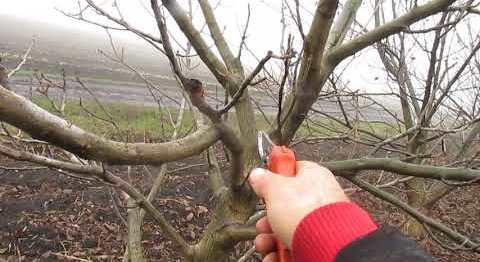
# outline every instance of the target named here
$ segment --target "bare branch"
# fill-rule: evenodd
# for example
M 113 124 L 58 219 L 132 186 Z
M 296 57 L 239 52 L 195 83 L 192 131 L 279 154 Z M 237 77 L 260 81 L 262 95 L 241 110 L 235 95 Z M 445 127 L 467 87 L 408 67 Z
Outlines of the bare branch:
M 422 19 L 437 13 L 443 10 L 454 3 L 456 0 L 433 0 L 424 5 L 415 7 L 407 13 L 383 25 L 378 27 L 371 31 L 351 40 L 344 44 L 334 48 L 329 53 L 327 58 L 331 64 L 337 64 L 346 58 L 354 54 L 368 46 L 384 38 L 407 29 L 408 26 Z
M 452 78 L 447 84 L 442 93 L 436 101 L 436 102 L 431 109 L 426 115 L 426 118 L 430 120 L 438 109 L 439 107 L 442 103 L 445 98 L 449 95 L 450 91 L 453 86 L 458 80 L 464 71 L 465 69 L 469 64 L 472 58 L 474 58 L 476 54 L 480 49 L 480 41 L 478 41 L 478 42 L 472 49 L 470 53 L 456 72 Z
M 471 181 L 480 178 L 480 170 L 461 168 L 441 167 L 418 164 L 407 163 L 396 159 L 386 158 L 367 158 L 365 159 L 354 159 L 337 161 L 325 162 L 321 164 L 339 175 L 347 177 L 354 175 L 352 172 L 357 172 L 363 170 L 383 170 L 403 175 L 427 178 L 432 179 L 443 180 L 441 179 L 456 181 Z
M 176 0 L 162 0 L 163 5 L 164 5 L 175 20 L 179 27 L 189 40 L 196 52 L 202 60 L 207 66 L 214 75 L 219 82 L 224 86 L 229 80 L 229 76 L 227 71 L 224 65 L 218 58 L 210 49 L 203 39 L 198 31 L 194 26 L 185 12 L 180 6 Z
M 303 27 L 303 23 L 301 18 L 300 9 L 300 1 L 298 0 L 294 0 L 295 4 L 295 14 L 291 7 L 286 0 L 283 0 L 289 10 L 290 14 L 296 25 L 298 29 L 299 33 L 302 38 L 303 42 L 305 39 L 305 33 Z
M 288 58 L 284 60 L 284 70 L 278 93 L 278 102 L 277 123 L 277 132 L 281 132 L 282 123 L 281 119 L 282 113 L 283 100 L 284 94 L 284 90 L 290 70 L 290 58 Z M 289 34 L 287 42 L 287 49 L 285 53 L 287 57 L 291 55 L 293 52 L 292 48 L 292 44 L 293 40 L 291 34 Z
M 110 113 L 98 99 L 94 93 L 83 83 L 79 77 L 76 77 L 76 81 L 82 88 L 83 89 L 88 92 L 91 97 L 100 108 L 105 114 L 108 118 L 108 119 L 101 117 L 96 116 L 96 115 L 85 108 L 82 104 L 82 99 L 80 98 L 79 102 L 82 107 L 88 114 L 100 119 L 101 120 L 109 123 L 113 125 L 117 130 L 118 132 L 119 128 L 113 117 Z
M 119 19 L 115 17 L 106 11 L 101 8 L 91 0 L 85 0 L 91 8 L 93 8 L 99 15 L 103 16 L 121 26 L 126 30 L 130 31 L 142 37 L 150 40 L 154 42 L 161 43 L 161 40 L 155 37 L 132 26 L 126 21 L 121 18 Z M 93 22 L 87 20 L 83 17 L 82 12 L 77 16 L 70 14 L 68 14 L 60 10 L 59 11 L 61 12 L 65 15 L 72 18 L 88 22 L 88 23 L 92 23 Z M 105 25 L 96 24 L 102 27 L 111 29 L 116 30 L 115 28 L 106 27 Z
M 255 252 L 256 250 L 254 245 L 253 247 L 252 247 L 243 255 L 236 261 L 238 262 L 246 262 Z
M 256 226 L 238 225 L 233 225 L 226 228 L 225 228 L 223 237 L 224 236 L 228 239 L 232 239 L 237 242 L 241 241 L 250 240 L 254 239 L 257 234 L 255 227 Z
M 224 36 L 220 29 L 216 19 L 212 8 L 208 0 L 198 0 L 200 6 L 202 10 L 206 22 L 212 37 L 219 52 L 223 60 L 229 69 L 230 70 L 236 70 L 241 69 L 241 65 L 234 56 L 224 37 Z
M 59 117 L 49 113 L 30 101 L 6 89 L 0 87 L 0 119 L 12 125 L 25 131 L 35 138 L 41 140 L 47 141 L 53 144 L 61 147 L 86 159 L 92 159 L 113 164 L 159 164 L 176 160 L 200 153 L 211 145 L 220 138 L 220 133 L 216 128 L 212 127 L 200 130 L 184 138 L 174 141 L 163 143 L 126 143 L 109 140 L 88 132 L 70 123 Z
M 332 27 L 327 44 L 327 48 L 329 49 L 342 43 L 345 37 L 353 22 L 357 12 L 363 1 L 364 0 L 348 0 L 344 5 L 342 11 Z
M 284 114 L 283 128 L 281 133 L 282 137 L 276 137 L 275 140 L 280 140 L 281 144 L 285 144 L 290 141 L 310 110 L 320 91 L 331 69 L 323 63 L 323 57 L 329 33 L 338 5 L 338 0 L 321 0 L 318 4 L 314 18 L 308 34 L 304 42 L 304 48 L 302 62 L 295 90 L 286 99 Z
M 224 182 L 217 158 L 215 154 L 214 149 L 213 147 L 212 147 L 208 149 L 207 154 L 207 159 L 209 166 L 208 174 L 209 176 L 210 186 L 213 192 L 216 197 L 222 192 L 227 189 L 225 186 L 225 182 Z
M 137 203 L 143 207 L 159 224 L 162 230 L 172 238 L 181 248 L 183 254 L 187 256 L 191 255 L 192 249 L 191 247 L 169 223 L 164 217 L 145 196 L 124 180 L 114 175 L 110 172 L 99 166 L 81 165 L 48 158 L 23 151 L 19 151 L 0 145 L 0 153 L 17 160 L 27 161 L 54 168 L 62 170 L 66 170 L 77 173 L 83 174 L 92 175 L 105 182 L 111 185 L 114 185 L 126 193 L 131 197 L 135 199 Z
M 243 82 L 240 87 L 237 91 L 233 96 L 231 101 L 228 104 L 218 111 L 220 113 L 218 114 L 223 114 L 229 111 L 238 101 L 242 96 L 245 90 L 250 84 L 258 73 L 262 70 L 265 64 L 272 58 L 273 54 L 273 52 L 269 51 L 265 57 L 260 61 L 256 67 L 250 74 Z
M 440 222 L 433 219 L 421 213 L 417 210 L 409 205 L 399 200 L 398 198 L 391 194 L 365 182 L 355 177 L 349 178 L 349 180 L 356 185 L 381 199 L 390 203 L 400 208 L 419 221 L 419 222 L 424 223 L 441 232 L 456 242 L 475 251 L 475 252 L 479 252 L 478 248 L 480 244 L 474 242 L 467 237 L 446 226 Z
M 40 166 L 41 167 L 36 166 L 32 166 L 28 167 L 29 166 L 21 167 L 14 167 L 0 166 L 0 169 L 4 170 L 15 171 L 23 171 L 36 170 L 40 170 L 45 169 L 48 167 L 44 167 Z
M 30 54 L 32 49 L 35 44 L 35 39 L 32 39 L 32 40 L 27 50 L 24 54 L 20 63 L 17 65 L 15 69 L 11 70 L 8 74 L 8 78 L 10 78 L 18 72 L 26 62 Z
M 1 64 L 0 65 L 0 86 L 2 86 L 7 89 L 10 90 L 10 88 L 8 78 L 8 69 Z M 0 57 L 0 61 L 1 63 L 1 59 Z
M 157 24 L 162 40 L 162 44 L 165 50 L 165 54 L 169 60 L 173 73 L 177 76 L 182 84 L 183 86 L 185 83 L 185 76 L 184 76 L 176 58 L 171 45 L 168 32 L 163 15 L 161 13 L 157 0 L 151 0 L 151 7 L 154 13 Z
M 204 96 L 205 90 L 201 81 L 194 79 L 189 79 L 183 76 L 183 74 L 177 62 L 172 50 L 163 16 L 161 14 L 156 0 L 151 0 L 151 6 L 154 12 L 158 27 L 162 37 L 165 53 L 169 59 L 173 70 L 175 74 L 180 80 L 183 87 L 189 94 L 190 100 L 195 107 L 212 121 L 216 129 L 220 133 L 220 137 L 222 141 L 232 154 L 234 159 L 230 171 L 232 178 L 232 185 L 237 186 L 239 178 L 243 173 L 243 147 L 235 134 L 231 128 L 221 121 L 221 115 L 218 111 L 213 109 L 207 102 Z
M 103 168 L 96 166 L 81 165 L 52 159 L 38 155 L 32 154 L 27 152 L 19 151 L 15 150 L 3 145 L 0 145 L 0 154 L 4 155 L 17 160 L 23 161 L 27 161 L 52 168 L 68 170 L 69 171 L 80 174 L 98 174 L 103 173 Z
M 247 36 L 246 36 L 250 22 L 251 13 L 250 4 L 248 4 L 248 8 L 247 19 L 245 24 L 243 33 L 241 39 L 241 41 L 236 59 L 240 60 L 241 59 L 242 51 L 246 41 Z
M 114 189 L 110 188 L 108 190 L 110 198 L 110 201 L 111 199 L 114 210 L 114 211 L 118 218 L 120 219 L 124 226 L 128 227 L 128 223 L 127 222 L 121 213 L 118 205 L 119 199 L 119 198 L 116 191 Z
M 371 155 L 372 155 L 378 151 L 381 147 L 395 141 L 412 134 L 419 130 L 420 128 L 419 126 L 415 126 L 410 128 L 404 132 L 401 133 L 384 140 L 377 144 L 370 154 Z

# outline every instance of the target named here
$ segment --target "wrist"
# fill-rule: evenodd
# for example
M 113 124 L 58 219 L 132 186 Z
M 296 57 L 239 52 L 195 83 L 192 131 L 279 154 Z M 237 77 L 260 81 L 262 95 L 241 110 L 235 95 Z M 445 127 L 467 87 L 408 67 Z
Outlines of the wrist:
M 367 212 L 354 203 L 348 202 L 337 202 L 319 208 L 305 216 L 295 230 L 292 243 L 292 255 L 295 261 L 307 262 L 312 261 L 332 262 L 339 251 L 353 241 L 374 231 L 378 228 Z

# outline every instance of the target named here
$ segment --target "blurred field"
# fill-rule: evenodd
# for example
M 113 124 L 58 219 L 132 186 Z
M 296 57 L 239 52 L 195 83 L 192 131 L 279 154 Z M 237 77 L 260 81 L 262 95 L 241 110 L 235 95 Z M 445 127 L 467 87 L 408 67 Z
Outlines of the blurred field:
M 140 105 L 154 106 L 155 103 L 146 88 L 143 80 L 123 66 L 107 59 L 98 52 L 99 49 L 111 54 L 111 48 L 105 33 L 100 30 L 96 33 L 84 31 L 74 31 L 57 25 L 53 26 L 49 24 L 29 21 L 2 15 L 0 19 L 0 34 L 4 36 L 0 42 L 0 57 L 3 65 L 9 68 L 14 68 L 18 63 L 34 37 L 35 45 L 26 63 L 21 70 L 11 81 L 15 91 L 24 94 L 28 80 L 36 69 L 58 79 L 63 69 L 70 78 L 78 77 L 82 78 L 102 101 L 110 103 L 121 102 Z M 133 38 L 127 38 L 123 35 L 114 37 L 118 48 L 124 48 L 126 62 L 138 70 L 170 96 L 176 99 L 181 99 L 181 93 L 171 74 L 169 66 L 164 56 L 144 42 Z M 209 102 L 213 107 L 223 102 L 224 93 L 222 88 L 218 87 L 210 73 L 203 66 L 198 66 L 193 72 L 189 72 L 189 76 L 199 79 L 207 83 Z M 252 87 L 250 92 L 261 108 L 269 117 L 276 114 L 277 107 L 275 96 L 267 93 L 275 90 L 262 90 Z M 369 101 L 360 101 L 362 108 L 362 116 L 369 121 L 392 121 L 391 117 L 372 105 L 367 105 Z M 338 107 L 335 101 L 322 100 L 315 104 L 315 108 L 336 117 L 342 117 Z M 79 93 L 74 88 L 67 91 L 72 93 L 68 98 L 74 100 L 79 99 Z M 353 108 L 346 102 L 345 107 L 349 114 L 352 114 Z M 22 30 L 18 30 L 18 24 L 22 24 Z M 396 104 L 389 102 L 389 108 Z
M 22 69 L 24 75 L 36 69 L 52 74 L 59 74 L 61 69 L 65 69 L 68 75 L 74 75 L 84 78 L 102 79 L 107 80 L 112 79 L 129 82 L 137 82 L 141 80 L 122 66 L 107 59 L 97 51 L 100 50 L 110 53 L 111 47 L 106 34 L 100 29 L 95 33 L 80 30 L 72 31 L 72 29 L 37 21 L 21 20 L 19 18 L 2 15 L 0 19 L 0 34 L 3 38 L 0 42 L 0 55 L 3 64 L 9 68 L 14 68 L 33 39 L 35 39 L 35 45 L 27 62 Z M 117 36 L 113 34 L 118 49 L 124 48 L 125 59 L 128 63 L 141 71 L 150 73 L 153 79 L 169 74 L 169 68 L 167 60 L 157 51 L 144 42 L 133 38 L 127 38 L 123 35 Z M 211 79 L 210 75 L 200 67 L 194 75 L 204 80 Z
M 64 118 L 76 125 L 90 132 L 110 138 L 126 141 L 139 141 L 143 140 L 150 141 L 160 141 L 171 136 L 174 130 L 171 119 L 176 122 L 177 112 L 173 109 L 163 109 L 161 110 L 157 107 L 149 107 L 118 102 L 119 103 L 102 103 L 102 106 L 92 101 L 83 101 L 81 106 L 78 101 L 68 101 L 65 107 Z M 180 136 L 192 130 L 193 124 L 192 113 L 187 109 L 184 114 L 182 123 L 178 131 Z M 49 100 L 43 97 L 34 97 L 32 101 L 56 115 L 63 116 L 56 111 Z
M 63 117 L 74 124 L 90 132 L 109 138 L 124 141 L 161 141 L 168 140 L 174 130 L 172 122 L 177 120 L 178 108 L 160 108 L 152 106 L 137 105 L 120 102 L 104 103 L 100 105 L 92 101 L 83 101 L 81 105 L 78 101 L 67 101 L 65 108 L 64 115 L 54 109 L 51 100 L 36 95 L 32 100 L 38 105 L 52 113 Z M 335 136 L 348 133 L 349 129 L 332 120 L 325 118 L 315 118 L 314 121 L 317 125 L 304 123 L 297 133 L 297 138 L 301 139 L 302 137 Z M 399 132 L 390 126 L 383 123 L 369 122 L 360 122 L 357 127 L 384 137 Z M 194 130 L 194 121 L 192 111 L 187 107 L 183 116 L 182 122 L 178 130 L 180 137 Z M 256 125 L 259 130 L 271 130 L 275 121 L 275 117 L 256 114 Z M 230 114 L 229 120 L 233 127 L 238 131 L 235 114 Z M 359 132 L 358 136 L 365 136 Z

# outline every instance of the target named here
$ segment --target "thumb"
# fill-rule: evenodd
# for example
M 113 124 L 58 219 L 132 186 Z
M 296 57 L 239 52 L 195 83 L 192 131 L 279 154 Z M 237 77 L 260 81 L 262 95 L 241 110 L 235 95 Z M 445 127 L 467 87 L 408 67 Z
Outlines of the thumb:
M 266 197 L 268 193 L 268 189 L 272 183 L 275 177 L 273 173 L 272 173 L 268 170 L 261 168 L 256 168 L 251 171 L 249 178 L 249 182 L 256 194 L 259 198 L 266 198 Z

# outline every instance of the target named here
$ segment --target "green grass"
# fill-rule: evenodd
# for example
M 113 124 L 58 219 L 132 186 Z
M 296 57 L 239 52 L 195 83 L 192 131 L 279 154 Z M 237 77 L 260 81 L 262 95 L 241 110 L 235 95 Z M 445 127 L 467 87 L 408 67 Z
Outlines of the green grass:
M 95 134 L 112 138 L 119 138 L 130 141 L 139 141 L 145 138 L 149 140 L 161 140 L 170 137 L 174 129 L 171 123 L 170 118 L 166 110 L 161 111 L 156 107 L 152 107 L 122 103 L 101 103 L 108 114 L 99 105 L 92 101 L 82 102 L 83 108 L 78 101 L 68 101 L 65 108 L 64 115 L 56 111 L 49 100 L 43 97 L 36 97 L 32 100 L 38 105 L 52 113 L 63 117 L 74 124 L 86 130 Z M 192 129 L 192 113 L 186 110 L 179 131 L 181 135 Z M 172 118 L 176 121 L 176 112 L 172 111 Z
M 328 118 L 324 117 L 318 117 L 316 118 L 310 120 L 312 121 L 305 121 L 299 129 L 296 135 L 305 136 L 326 136 L 324 137 L 333 136 L 345 135 L 348 134 L 353 135 L 351 129 L 338 122 Z M 398 133 L 398 130 L 387 123 L 370 121 L 361 121 L 356 124 L 356 128 L 365 132 L 356 131 L 359 137 L 369 136 L 366 134 L 369 133 L 376 135 L 376 136 L 385 138 L 394 135 Z M 355 125 L 353 121 L 351 125 Z
M 304 121 L 296 133 L 296 137 L 328 137 L 339 136 L 348 134 L 353 137 L 351 129 L 346 127 L 338 122 L 326 117 L 315 117 L 310 119 L 310 121 Z M 386 123 L 373 121 L 360 121 L 357 126 L 358 129 L 361 129 L 384 139 L 399 133 L 397 129 Z M 257 114 L 256 119 L 256 125 L 259 130 L 270 130 L 271 127 L 262 115 Z M 268 116 L 268 121 L 274 124 L 276 123 L 276 116 Z M 366 137 L 370 136 L 364 132 L 357 132 L 358 137 Z
M 74 124 L 88 131 L 98 135 L 125 141 L 142 141 L 145 139 L 151 141 L 159 141 L 167 139 L 170 137 L 174 129 L 171 123 L 170 118 L 166 110 L 161 111 L 156 107 L 143 106 L 124 103 L 102 103 L 103 107 L 108 111 L 108 115 L 98 104 L 92 101 L 83 102 L 83 108 L 78 101 L 71 101 L 67 102 L 63 116 L 54 109 L 50 101 L 44 97 L 36 97 L 32 100 L 43 108 L 55 114 L 63 117 Z M 344 135 L 348 133 L 352 135 L 350 130 L 339 123 L 330 119 L 321 117 L 313 119 L 310 123 L 304 122 L 297 132 L 297 136 L 333 136 Z M 375 134 L 380 137 L 386 137 L 399 133 L 396 129 L 387 124 L 379 122 L 359 122 L 358 127 L 362 129 Z M 193 125 L 193 117 L 191 112 L 187 110 L 184 115 L 182 123 L 179 130 L 181 136 L 191 130 Z M 256 125 L 259 130 L 270 130 L 270 126 L 262 115 L 257 114 L 256 119 Z M 276 120 L 274 116 L 268 116 L 268 121 L 274 124 Z M 229 122 L 236 122 L 234 113 L 230 115 Z M 176 111 L 171 109 L 172 117 L 176 121 Z M 111 124 L 109 114 L 115 124 Z M 363 133 L 357 133 L 361 137 L 366 135 Z

